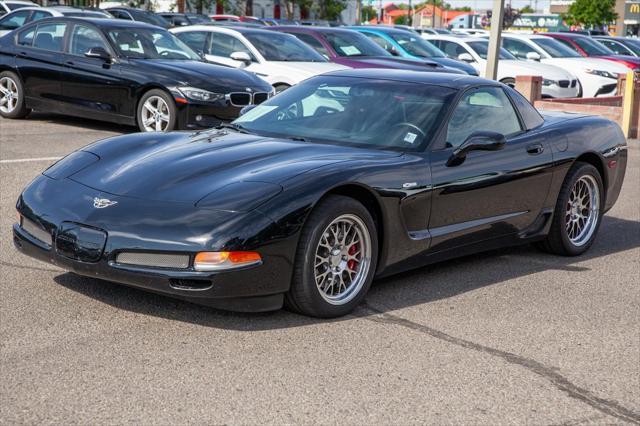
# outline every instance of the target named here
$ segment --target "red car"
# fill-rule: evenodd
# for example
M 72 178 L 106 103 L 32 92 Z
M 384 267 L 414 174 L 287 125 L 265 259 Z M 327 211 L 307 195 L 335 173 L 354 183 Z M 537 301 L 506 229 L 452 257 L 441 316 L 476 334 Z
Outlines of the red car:
M 574 33 L 544 33 L 544 35 L 553 38 L 585 57 L 599 57 L 621 63 L 630 69 L 636 71 L 640 71 L 640 58 L 628 55 L 619 55 L 610 49 L 588 36 Z

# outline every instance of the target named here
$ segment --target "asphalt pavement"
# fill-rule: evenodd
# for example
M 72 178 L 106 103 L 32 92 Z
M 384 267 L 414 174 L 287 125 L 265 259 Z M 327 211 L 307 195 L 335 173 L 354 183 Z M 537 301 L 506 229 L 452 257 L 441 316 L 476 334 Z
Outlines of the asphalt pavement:
M 56 159 L 90 142 L 136 129 L 90 121 L 39 114 L 22 121 L 0 120 L 0 424 L 176 424 L 199 423 L 226 424 L 533 424 L 537 425 L 640 424 L 640 141 L 630 141 L 628 174 L 618 204 L 606 215 L 595 244 L 586 255 L 575 258 L 556 257 L 527 246 L 490 252 L 431 266 L 376 282 L 365 302 L 353 315 L 330 321 L 307 318 L 284 311 L 264 314 L 237 314 L 214 310 L 94 279 L 79 277 L 19 254 L 12 246 L 11 225 L 16 219 L 14 204 L 23 186 Z

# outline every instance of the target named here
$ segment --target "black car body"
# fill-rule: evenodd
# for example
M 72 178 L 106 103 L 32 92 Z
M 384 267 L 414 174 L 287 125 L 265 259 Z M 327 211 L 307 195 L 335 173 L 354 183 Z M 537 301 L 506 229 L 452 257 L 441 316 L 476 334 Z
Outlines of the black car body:
M 599 117 L 558 114 L 542 117 L 517 92 L 499 83 L 468 76 L 404 71 L 350 70 L 313 77 L 243 114 L 233 128 L 196 133 L 134 134 L 96 142 L 66 157 L 40 175 L 21 193 L 16 206 L 22 222 L 13 226 L 15 246 L 23 253 L 89 277 L 97 277 L 196 302 L 234 310 L 267 310 L 280 308 L 285 297 L 296 310 L 321 316 L 342 315 L 354 306 L 338 306 L 336 311 L 307 311 L 297 293 L 306 262 L 314 262 L 313 254 L 306 255 L 306 242 L 315 235 L 312 223 L 327 220 L 354 203 L 358 215 L 370 217 L 370 248 L 371 276 L 383 276 L 452 257 L 503 246 L 547 239 L 556 234 L 557 221 L 563 224 L 567 181 L 584 169 L 603 185 L 591 209 L 601 215 L 612 207 L 618 197 L 626 169 L 626 140 L 617 124 Z M 195 271 L 194 260 L 201 252 L 258 253 L 247 266 L 227 270 Z M 439 99 L 429 123 L 416 130 L 419 105 L 411 103 L 413 93 L 425 93 L 426 99 Z M 513 121 L 483 119 L 485 113 L 495 112 L 491 95 L 503 100 L 500 105 Z M 477 132 L 460 124 L 459 112 L 483 112 L 467 125 L 485 130 Z M 349 139 L 333 139 L 332 132 L 339 136 L 342 106 L 345 126 L 353 130 Z M 326 106 L 312 106 L 314 112 L 306 116 L 303 110 L 309 95 Z M 375 116 L 365 109 L 373 103 L 385 113 Z M 513 129 L 507 137 L 486 129 Z M 566 253 L 575 255 L 587 249 L 593 238 L 582 247 Z M 354 104 L 340 102 L 352 92 Z M 255 131 L 258 122 L 267 130 Z M 344 260 L 357 254 L 344 252 Z
M 212 24 L 213 22 L 208 16 L 200 14 L 190 13 L 159 13 L 158 15 L 167 21 L 173 26 L 184 26 L 202 24 Z
M 0 72 L 11 72 L 21 81 L 27 108 L 58 112 L 64 114 L 133 125 L 140 121 L 139 108 L 141 99 L 152 89 L 164 93 L 176 114 L 175 129 L 210 127 L 237 117 L 241 107 L 267 98 L 272 88 L 253 73 L 203 62 L 192 52 L 198 60 L 186 60 L 169 57 L 150 59 L 125 55 L 116 47 L 116 42 L 108 35 L 116 32 L 126 39 L 130 31 L 153 31 L 168 37 L 175 38 L 165 30 L 143 23 L 109 19 L 52 18 L 33 23 L 0 39 Z M 191 98 L 183 91 L 184 86 L 216 94 L 217 99 L 210 100 Z M 58 36 L 49 37 L 36 47 L 42 26 L 59 30 Z M 98 45 L 102 46 L 102 57 L 87 57 L 88 51 Z M 73 53 L 71 45 L 75 33 L 93 36 L 79 37 Z

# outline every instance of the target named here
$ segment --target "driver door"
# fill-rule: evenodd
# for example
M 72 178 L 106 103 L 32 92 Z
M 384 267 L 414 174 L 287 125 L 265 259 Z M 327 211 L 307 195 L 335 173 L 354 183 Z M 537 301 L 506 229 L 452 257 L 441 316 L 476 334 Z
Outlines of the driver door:
M 114 53 L 101 33 L 93 26 L 82 24 L 75 24 L 70 32 L 68 44 L 63 57 L 62 86 L 62 101 L 66 103 L 71 113 L 94 116 L 98 118 L 113 118 L 123 115 L 131 115 L 131 111 L 122 110 L 128 102 L 128 86 L 127 82 L 120 73 L 120 65 L 114 61 L 110 63 L 98 58 L 85 57 L 85 53 L 91 48 L 100 47 L 110 53 L 114 58 Z
M 436 251 L 453 248 L 518 233 L 532 225 L 540 213 L 547 195 L 552 177 L 548 167 L 552 160 L 551 149 L 537 131 L 525 131 L 518 114 L 510 99 L 501 87 L 485 86 L 470 89 L 462 95 L 451 116 L 447 127 L 446 146 L 431 152 L 431 163 L 433 187 L 433 199 L 429 228 L 432 238 L 431 248 Z M 503 149 L 496 151 L 470 151 L 463 162 L 457 165 L 446 165 L 452 154 L 471 134 L 478 131 L 489 131 L 503 134 L 507 141 Z

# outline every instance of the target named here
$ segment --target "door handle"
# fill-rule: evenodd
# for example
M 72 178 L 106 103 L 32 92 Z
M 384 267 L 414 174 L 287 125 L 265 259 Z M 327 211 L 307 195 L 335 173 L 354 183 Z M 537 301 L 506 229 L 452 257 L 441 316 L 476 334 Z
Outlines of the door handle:
M 544 146 L 541 144 L 536 143 L 538 144 L 534 144 L 527 146 L 526 150 L 528 154 L 532 155 L 536 155 L 541 154 L 544 150 Z
M 65 63 L 65 64 L 70 66 L 74 66 L 76 64 L 72 61 L 68 61 L 66 62 Z

